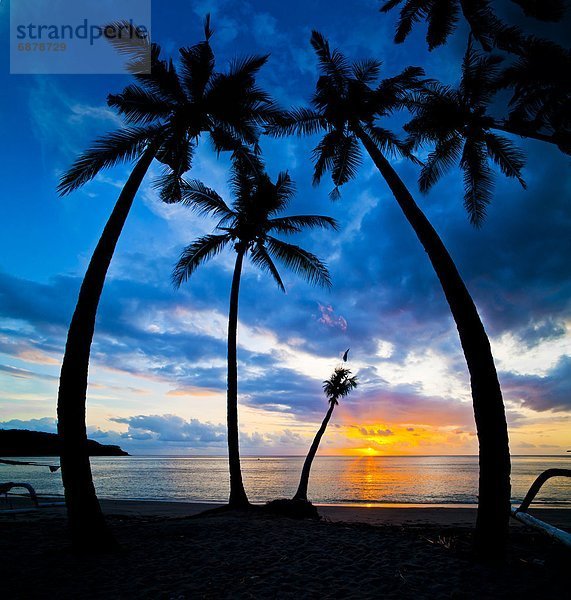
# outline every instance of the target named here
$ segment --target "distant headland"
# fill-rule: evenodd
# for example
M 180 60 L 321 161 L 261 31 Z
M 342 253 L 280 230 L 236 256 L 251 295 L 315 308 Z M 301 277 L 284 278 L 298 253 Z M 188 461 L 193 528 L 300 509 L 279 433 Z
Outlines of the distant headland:
M 0 456 L 5 457 L 60 456 L 60 440 L 57 434 L 15 429 L 0 430 Z M 88 450 L 90 456 L 128 456 L 129 454 L 116 445 L 107 445 L 101 444 L 93 440 L 88 440 Z

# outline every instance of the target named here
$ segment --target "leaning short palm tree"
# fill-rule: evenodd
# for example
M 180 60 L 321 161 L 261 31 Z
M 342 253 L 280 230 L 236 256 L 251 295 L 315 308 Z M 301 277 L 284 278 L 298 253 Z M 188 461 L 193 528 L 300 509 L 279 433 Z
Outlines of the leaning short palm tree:
M 58 399 L 58 430 L 62 440 L 62 474 L 72 538 L 75 548 L 105 549 L 112 544 L 94 489 L 86 442 L 86 399 L 89 361 L 97 311 L 107 272 L 122 230 L 136 194 L 154 158 L 163 164 L 163 173 L 157 182 L 161 198 L 170 203 L 181 199 L 182 174 L 190 168 L 194 149 L 201 135 L 208 132 L 217 149 L 242 153 L 241 144 L 255 144 L 259 125 L 274 109 L 269 96 L 255 85 L 255 75 L 268 57 L 253 57 L 233 62 L 228 73 L 214 72 L 214 58 L 209 42 L 211 31 L 208 17 L 205 26 L 205 41 L 180 51 L 181 71 L 179 75 L 171 61 L 160 60 L 160 46 L 151 45 L 152 70 L 150 74 L 136 74 L 137 85 L 128 85 L 121 94 L 109 97 L 109 105 L 117 109 L 126 119 L 128 126 L 99 139 L 93 147 L 80 156 L 62 178 L 59 188 L 60 193 L 67 194 L 93 179 L 101 170 L 125 162 L 136 161 L 124 186 L 93 254 L 83 281 L 68 333 L 61 372 Z
M 318 183 L 325 171 L 331 171 L 334 184 L 338 187 L 355 176 L 361 160 L 361 143 L 388 185 L 395 199 L 425 250 L 439 280 L 456 324 L 470 375 L 474 410 L 480 449 L 480 477 L 477 528 L 478 547 L 501 553 L 506 540 L 509 517 L 510 487 L 510 459 L 507 426 L 502 395 L 488 338 L 475 305 L 455 265 L 442 241 L 387 158 L 392 153 L 407 153 L 407 146 L 400 143 L 392 133 L 376 123 L 407 103 L 410 89 L 418 89 L 421 70 L 410 68 L 398 76 L 384 80 L 374 87 L 380 73 L 380 64 L 373 60 L 350 65 L 338 50 L 331 51 L 327 42 L 320 33 L 314 32 L 311 41 L 318 56 L 322 71 L 312 101 L 312 107 L 292 110 L 267 129 L 275 135 L 326 133 L 314 151 L 315 167 L 314 181 Z
M 239 292 L 243 261 L 248 255 L 254 265 L 271 275 L 281 290 L 286 291 L 274 260 L 278 261 L 311 283 L 327 287 L 331 285 L 327 268 L 317 257 L 296 245 L 288 244 L 271 234 L 295 234 L 309 228 L 323 228 L 338 229 L 335 220 L 329 217 L 312 215 L 294 216 L 279 216 L 287 207 L 294 193 L 294 186 L 287 173 L 280 173 L 274 184 L 265 173 L 252 169 L 246 161 L 236 160 L 233 165 L 231 184 L 234 197 L 232 207 L 228 206 L 218 194 L 197 181 L 188 182 L 182 199 L 193 208 L 220 218 L 216 233 L 199 238 L 185 248 L 173 272 L 173 283 L 178 287 L 192 275 L 200 266 L 219 253 L 228 245 L 232 244 L 236 255 L 229 302 L 228 341 L 227 413 L 230 488 L 229 507 L 242 508 L 249 505 L 242 478 L 240 463 L 238 417 L 237 333 Z
M 339 399 L 348 395 L 358 384 L 356 376 L 351 376 L 351 371 L 344 367 L 338 365 L 330 377 L 323 382 L 323 391 L 328 400 L 330 406 L 320 427 L 316 434 L 304 463 L 299 484 L 293 500 L 303 501 L 307 502 L 307 495 L 311 466 L 318 450 L 319 445 L 328 425 L 335 407 L 338 403 Z
M 424 19 L 427 23 L 426 41 L 430 50 L 446 43 L 447 39 L 455 30 L 461 17 L 465 20 L 472 34 L 485 51 L 489 51 L 496 47 L 511 52 L 519 53 L 525 45 L 525 36 L 519 28 L 505 23 L 498 17 L 490 0 L 389 0 L 384 2 L 380 9 L 381 12 L 388 12 L 402 4 L 395 33 L 395 43 L 402 43 L 410 33 L 414 25 Z M 565 0 L 544 0 L 540 2 L 533 0 L 511 0 L 522 8 L 526 15 L 545 21 L 560 21 L 565 12 Z

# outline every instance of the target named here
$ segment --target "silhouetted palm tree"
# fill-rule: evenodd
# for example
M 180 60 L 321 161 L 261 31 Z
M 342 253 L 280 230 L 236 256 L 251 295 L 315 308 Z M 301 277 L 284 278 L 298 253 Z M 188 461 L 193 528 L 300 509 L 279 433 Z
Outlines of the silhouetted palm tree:
M 497 16 L 490 0 L 388 0 L 381 6 L 380 11 L 385 13 L 402 4 L 394 38 L 396 43 L 403 43 L 415 24 L 423 20 L 427 22 L 426 40 L 430 50 L 446 43 L 450 34 L 454 32 L 461 17 L 465 19 L 472 34 L 485 51 L 489 51 L 496 47 L 510 52 L 519 53 L 525 45 L 526 37 L 518 27 L 506 24 Z M 563 17 L 565 10 L 565 0 L 511 0 L 522 7 L 526 15 L 545 21 L 558 21 Z
M 231 184 L 234 199 L 231 209 L 218 194 L 197 181 L 189 182 L 184 192 L 184 201 L 196 210 L 221 218 L 216 228 L 220 233 L 207 235 L 196 240 L 185 248 L 173 272 L 173 283 L 178 287 L 192 275 L 196 269 L 219 253 L 229 244 L 233 244 L 236 256 L 229 303 L 228 344 L 227 414 L 230 487 L 229 505 L 236 508 L 245 507 L 249 504 L 243 484 L 240 465 L 237 399 L 238 392 L 237 367 L 237 331 L 239 290 L 243 262 L 245 257 L 249 256 L 253 264 L 271 275 L 281 290 L 286 291 L 274 261 L 276 259 L 311 283 L 327 287 L 331 285 L 327 268 L 316 256 L 295 245 L 289 244 L 277 238 L 271 234 L 294 234 L 308 228 L 325 228 L 338 229 L 335 220 L 329 217 L 309 215 L 297 216 L 279 216 L 287 207 L 294 193 L 294 187 L 288 173 L 280 173 L 273 184 L 266 174 L 251 168 L 247 161 L 237 159 L 233 164 Z
M 258 126 L 274 109 L 269 96 L 255 85 L 255 76 L 268 57 L 252 57 L 235 61 L 227 74 L 214 72 L 214 58 L 209 42 L 211 32 L 208 16 L 205 25 L 205 41 L 180 51 L 181 68 L 179 76 L 172 62 L 160 59 L 160 47 L 153 43 L 150 48 L 152 69 L 150 74 L 136 74 L 137 84 L 128 85 L 121 94 L 109 96 L 109 105 L 117 109 L 125 118 L 129 126 L 100 138 L 93 147 L 80 156 L 62 178 L 59 187 L 60 194 L 68 194 L 91 180 L 102 170 L 123 162 L 137 161 L 124 186 L 93 254 L 83 281 L 68 333 L 61 372 L 58 399 L 58 430 L 62 440 L 62 475 L 73 542 L 77 548 L 104 549 L 112 543 L 94 489 L 86 443 L 86 395 L 90 352 L 98 306 L 108 269 L 117 243 L 136 194 L 154 158 L 164 165 L 164 172 L 157 182 L 161 198 L 168 203 L 181 199 L 182 174 L 190 168 L 194 149 L 201 134 L 207 132 L 218 150 L 230 149 L 238 153 L 240 143 L 254 144 L 257 140 Z
M 547 40 L 529 38 L 523 51 L 502 73 L 498 80 L 498 86 L 512 91 L 509 114 L 499 129 L 525 137 L 533 138 L 557 144 L 560 150 L 571 155 L 571 81 L 567 74 L 571 72 L 571 51 Z
M 356 376 L 351 377 L 351 371 L 345 367 L 337 366 L 330 378 L 323 382 L 323 390 L 327 398 L 330 405 L 325 417 L 313 441 L 303 466 L 299 485 L 293 500 L 307 501 L 307 494 L 311 467 L 319 446 L 335 407 L 338 403 L 339 399 L 348 395 L 358 384 Z
M 532 81 L 519 89 L 515 108 L 507 120 L 498 120 L 489 114 L 490 106 L 496 93 L 508 77 L 514 81 L 524 73 L 523 65 L 528 63 L 522 59 L 502 74 L 499 68 L 502 58 L 476 51 L 469 42 L 462 65 L 462 76 L 458 89 L 443 85 L 435 81 L 428 81 L 413 94 L 414 99 L 407 106 L 415 117 L 403 127 L 410 135 L 410 140 L 415 147 L 426 142 L 434 143 L 434 149 L 428 156 L 419 179 L 420 190 L 426 192 L 451 167 L 458 162 L 464 174 L 465 194 L 465 206 L 474 225 L 480 225 L 485 215 L 486 207 L 492 199 L 493 175 L 489 162 L 494 162 L 505 176 L 517 179 L 525 189 L 521 171 L 525 163 L 524 154 L 511 140 L 493 131 L 504 131 L 558 144 L 560 149 L 569 152 L 571 148 L 570 140 L 571 122 L 567 109 L 571 109 L 571 101 L 568 96 L 557 94 L 553 88 L 540 93 Z M 547 123 L 552 135 L 538 134 L 538 129 L 546 129 L 541 123 Z M 554 97 L 554 103 L 542 104 L 548 94 Z
M 469 42 L 462 66 L 462 77 L 458 89 L 443 85 L 435 81 L 428 81 L 413 94 L 414 98 L 407 106 L 414 116 L 412 120 L 404 126 L 414 146 L 428 142 L 435 143 L 434 149 L 429 155 L 419 178 L 420 190 L 425 192 L 451 167 L 458 162 L 464 173 L 465 192 L 465 205 L 473 225 L 479 225 L 484 217 L 487 204 L 491 201 L 493 188 L 493 172 L 488 163 L 494 162 L 507 177 L 516 178 L 525 189 L 521 171 L 525 163 L 525 156 L 511 140 L 493 131 L 503 131 L 558 144 L 561 149 L 570 152 L 569 119 L 565 105 L 571 103 L 568 98 L 554 94 L 560 106 L 550 111 L 545 105 L 540 104 L 540 98 L 527 88 L 521 90 L 521 101 L 507 120 L 499 120 L 490 115 L 489 110 L 495 95 L 507 76 L 500 72 L 501 57 L 476 51 Z M 551 135 L 537 133 L 547 119 L 557 123 L 557 128 L 551 127 Z M 541 113 L 532 120 L 531 109 L 540 106 L 536 111 Z M 510 77 L 515 78 L 515 66 L 510 69 Z
M 516 178 L 525 189 L 525 184 L 521 172 L 525 162 L 524 154 L 508 139 L 491 131 L 502 127 L 487 112 L 488 106 L 498 88 L 500 57 L 475 51 L 470 42 L 463 61 L 461 82 L 457 90 L 429 80 L 415 95 L 415 99 L 408 107 L 415 117 L 404 126 L 415 146 L 427 142 L 433 142 L 435 146 L 422 169 L 419 180 L 420 190 L 427 192 L 449 168 L 458 163 L 464 174 L 465 193 L 464 204 L 473 225 L 479 226 L 485 217 L 486 209 L 492 198 L 493 186 L 493 172 L 488 162 L 493 161 L 507 177 Z
M 338 50 L 330 51 L 328 43 L 320 33 L 313 32 L 311 42 L 318 56 L 322 73 L 312 100 L 312 108 L 292 110 L 266 129 L 275 135 L 326 133 L 314 152 L 315 168 L 314 181 L 318 183 L 325 171 L 330 170 L 336 187 L 354 177 L 361 160 L 360 141 L 391 190 L 397 202 L 425 250 L 438 277 L 456 323 L 470 374 L 474 410 L 480 448 L 480 478 L 477 529 L 478 544 L 489 551 L 501 553 L 506 539 L 510 504 L 510 456 L 504 405 L 489 341 L 475 305 L 454 263 L 440 238 L 386 157 L 387 153 L 407 154 L 407 147 L 390 132 L 377 125 L 376 121 L 406 104 L 411 90 L 417 90 L 422 70 L 410 67 L 399 75 L 382 81 L 374 87 L 370 87 L 379 77 L 380 65 L 377 61 L 365 61 L 351 65 Z

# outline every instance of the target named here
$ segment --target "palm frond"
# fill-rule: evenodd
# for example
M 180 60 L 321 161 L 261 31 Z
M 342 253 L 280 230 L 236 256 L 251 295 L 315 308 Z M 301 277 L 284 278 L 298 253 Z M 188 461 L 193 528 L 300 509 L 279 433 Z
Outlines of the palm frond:
M 118 53 L 127 57 L 126 70 L 132 74 L 150 74 L 153 65 L 153 55 L 151 42 L 148 33 L 142 33 L 139 27 L 135 26 L 132 22 L 125 20 L 110 23 L 104 26 L 105 37 L 112 45 Z
M 403 0 L 387 0 L 379 9 L 379 11 L 385 13 L 389 12 L 391 10 L 403 2 Z
M 256 144 L 251 147 L 243 142 L 240 135 L 225 124 L 221 122 L 213 125 L 209 132 L 209 137 L 215 151 L 219 154 L 224 151 L 231 152 L 232 154 L 231 158 L 234 164 L 240 162 L 247 166 L 251 171 L 260 173 L 264 171 L 264 166 L 260 154 L 259 146 Z
M 448 138 L 438 141 L 433 151 L 430 152 L 419 176 L 419 187 L 422 193 L 427 193 L 434 184 L 453 166 L 458 162 L 461 156 L 463 140 L 459 135 L 453 134 Z
M 196 142 L 190 139 L 184 126 L 184 123 L 177 122 L 175 119 L 171 119 L 166 127 L 162 128 L 162 139 L 161 144 L 156 156 L 157 160 L 170 168 L 176 175 L 181 176 L 191 168 Z
M 176 104 L 184 104 L 187 100 L 187 98 L 172 60 L 161 60 L 159 55 L 160 53 L 160 47 L 154 44 L 152 46 L 152 68 L 150 73 L 137 74 L 135 78 L 143 87 L 164 98 Z
M 270 255 L 278 260 L 295 273 L 303 278 L 311 284 L 329 288 L 332 284 L 328 270 L 324 263 L 315 255 L 295 245 L 289 244 L 271 236 L 267 236 L 267 250 Z
M 397 157 L 403 157 L 408 159 L 419 166 L 423 164 L 412 152 L 413 144 L 409 141 L 405 142 L 399 139 L 398 136 L 391 131 L 381 127 L 373 125 L 364 125 L 363 128 L 377 147 L 384 154 L 388 154 Z
M 521 171 L 525 165 L 525 156 L 521 150 L 514 145 L 511 141 L 504 137 L 489 132 L 485 134 L 485 139 L 488 155 L 500 169 L 505 176 L 517 179 L 525 190 L 526 184 L 522 176 Z
M 326 171 L 332 171 L 334 167 L 334 161 L 338 144 L 344 135 L 342 131 L 333 130 L 326 133 L 312 152 L 312 158 L 314 165 L 313 185 L 318 185 Z
M 470 39 L 462 63 L 462 75 L 459 87 L 460 94 L 468 104 L 475 107 L 483 105 L 490 100 L 497 91 L 499 85 L 500 73 L 499 66 L 503 60 L 501 56 L 493 54 L 481 52 L 475 49 Z
M 255 265 L 262 270 L 270 274 L 274 279 L 279 288 L 285 293 L 286 290 L 276 266 L 275 265 L 265 248 L 261 243 L 256 243 L 250 252 L 250 257 L 254 265 Z
M 233 211 L 229 207 L 219 194 L 212 189 L 207 187 L 200 181 L 195 179 L 186 182 L 182 198 L 182 203 L 188 206 L 202 216 L 210 215 L 216 217 L 230 217 L 234 215 Z
M 167 118 L 174 108 L 173 104 L 149 90 L 133 84 L 129 84 L 120 94 L 109 94 L 107 100 L 108 106 L 117 109 L 118 113 L 124 116 L 126 121 L 133 124 L 146 124 L 158 119 L 162 119 Z
M 296 189 L 295 184 L 287 171 L 283 171 L 278 174 L 274 188 L 274 192 L 277 200 L 275 208 L 267 214 L 273 214 L 279 210 L 284 209 L 295 195 Z
M 264 55 L 254 55 L 235 58 L 231 61 L 229 71 L 229 77 L 242 80 L 247 79 L 253 79 L 259 70 L 265 65 L 269 58 L 269 54 Z
M 459 8 L 457 0 L 434 0 L 431 4 L 430 12 L 427 17 L 428 23 L 428 28 L 426 38 L 429 50 L 433 49 L 444 44 L 456 28 L 459 17 Z
M 323 381 L 323 386 L 322 386 L 324 393 L 330 402 L 334 404 L 338 404 L 338 399 L 342 397 L 346 397 L 352 390 L 357 388 L 358 384 L 358 380 L 356 376 L 351 376 L 351 371 L 344 367 L 336 367 L 332 375 L 327 380 Z
M 399 74 L 393 77 L 385 78 L 377 87 L 374 93 L 376 112 L 379 116 L 384 116 L 402 108 L 407 108 L 412 94 L 423 86 L 425 82 L 420 79 L 424 76 L 424 70 L 420 67 L 411 66 L 406 68 Z
M 167 167 L 163 174 L 157 177 L 153 182 L 153 187 L 157 190 L 162 201 L 168 204 L 176 203 L 181 201 L 186 187 L 186 183 L 180 174 Z
M 175 266 L 172 275 L 172 281 L 174 286 L 178 288 L 183 283 L 195 272 L 197 268 L 221 252 L 231 239 L 227 233 L 222 235 L 207 235 L 197 239 L 184 249 L 179 260 Z
M 279 217 L 268 220 L 268 231 L 275 231 L 276 233 L 289 234 L 299 233 L 305 229 L 331 229 L 337 231 L 339 230 L 339 226 L 336 220 L 332 217 L 316 215 L 294 215 L 296 216 Z
M 485 218 L 487 206 L 492 201 L 493 183 L 493 174 L 487 162 L 487 150 L 484 142 L 468 138 L 465 143 L 460 163 L 463 174 L 465 192 L 464 199 L 464 206 L 468 213 L 471 223 L 476 227 L 480 227 Z
M 214 33 L 214 31 L 211 26 L 211 14 L 207 13 L 204 20 L 204 30 L 205 40 L 208 41 L 210 40 Z
M 358 169 L 362 162 L 360 145 L 355 135 L 342 135 L 336 145 L 333 160 L 332 179 L 336 187 L 340 187 L 355 177 Z
M 208 41 L 203 41 L 191 47 L 183 48 L 179 50 L 181 58 L 181 79 L 191 99 L 196 102 L 201 100 L 214 70 L 215 62 L 213 51 Z
M 160 128 L 151 126 L 150 127 L 126 128 L 111 133 L 96 140 L 92 147 L 79 156 L 61 178 L 57 190 L 60 195 L 65 195 L 75 190 L 94 178 L 102 170 L 114 166 L 122 162 L 130 161 L 141 155 L 148 143 L 160 133 Z
M 398 17 L 396 30 L 394 39 L 395 43 L 403 43 L 411 31 L 414 24 L 418 23 L 421 19 L 426 18 L 428 11 L 426 5 L 427 4 L 426 0 L 406 0 L 404 5 L 401 10 Z
M 379 76 L 381 71 L 382 63 L 381 61 L 373 59 L 365 59 L 355 62 L 352 66 L 352 72 L 354 77 L 360 82 L 366 84 L 371 84 L 375 82 Z
M 322 70 L 325 74 L 336 79 L 344 79 L 350 77 L 351 73 L 351 68 L 346 58 L 336 49 L 331 51 L 328 42 L 320 32 L 313 29 L 310 42 L 316 53 Z
M 268 123 L 265 127 L 264 132 L 269 135 L 276 137 L 282 137 L 294 135 L 302 136 L 315 134 L 327 129 L 327 122 L 324 116 L 317 111 L 307 108 L 295 108 L 278 115 L 275 121 Z
M 565 0 L 510 0 L 521 7 L 525 15 L 542 21 L 551 22 L 557 22 L 561 20 L 566 12 L 567 6 Z

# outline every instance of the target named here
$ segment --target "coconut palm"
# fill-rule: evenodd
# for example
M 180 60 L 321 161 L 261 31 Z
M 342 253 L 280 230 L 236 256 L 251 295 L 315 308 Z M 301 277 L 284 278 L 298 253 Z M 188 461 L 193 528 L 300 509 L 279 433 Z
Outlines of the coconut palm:
M 531 38 L 527 42 L 523 52 L 500 74 L 497 87 L 509 89 L 512 93 L 509 115 L 498 128 L 511 133 L 557 144 L 562 152 L 571 154 L 571 82 L 565 74 L 571 72 L 571 51 L 547 40 Z
M 135 196 L 154 159 L 163 164 L 163 172 L 156 183 L 162 199 L 168 203 L 181 199 L 182 174 L 190 168 L 194 150 L 201 135 L 208 133 L 218 151 L 229 149 L 240 153 L 241 144 L 256 144 L 259 124 L 275 110 L 269 96 L 255 85 L 255 76 L 268 57 L 251 57 L 234 61 L 226 74 L 214 71 L 214 57 L 209 42 L 212 33 L 208 17 L 205 23 L 205 40 L 194 46 L 180 50 L 181 69 L 178 74 L 172 62 L 160 59 L 160 47 L 153 43 L 148 49 L 151 55 L 152 72 L 135 74 L 137 84 L 128 85 L 121 94 L 109 96 L 108 104 L 125 117 L 128 126 L 98 139 L 93 146 L 79 157 L 61 179 L 59 193 L 70 193 L 94 178 L 101 170 L 126 162 L 136 162 L 121 192 L 93 254 L 83 281 L 68 333 L 61 372 L 58 399 L 58 431 L 62 439 L 62 474 L 72 538 L 76 548 L 105 549 L 112 543 L 95 493 L 86 445 L 86 395 L 90 352 L 98 306 L 108 268 Z
M 425 250 L 441 284 L 457 327 L 471 379 L 472 396 L 480 450 L 480 476 L 477 533 L 479 547 L 486 547 L 488 551 L 501 553 L 506 538 L 509 519 L 510 485 L 510 459 L 507 427 L 503 400 L 489 341 L 475 305 L 454 263 L 442 241 L 387 158 L 396 153 L 407 155 L 409 150 L 389 131 L 377 125 L 379 120 L 406 104 L 410 91 L 418 89 L 421 69 L 409 68 L 395 77 L 383 80 L 376 85 L 381 65 L 376 61 L 363 61 L 351 65 L 339 51 L 331 49 L 321 34 L 313 32 L 311 42 L 318 56 L 322 73 L 311 102 L 312 108 L 293 109 L 269 126 L 266 131 L 274 135 L 326 133 L 314 151 L 314 181 L 318 183 L 325 171 L 331 171 L 333 182 L 338 187 L 355 176 L 362 157 L 361 143 L 373 161 Z
M 472 61 L 472 75 L 481 75 L 483 80 L 471 76 L 470 85 L 473 91 L 483 89 L 488 96 L 484 104 L 489 105 L 499 88 L 506 88 L 513 92 L 505 118 L 492 117 L 489 110 L 484 114 L 490 128 L 555 144 L 564 152 L 571 153 L 570 92 L 567 74 L 571 66 L 571 53 L 554 42 L 523 34 L 518 28 L 505 25 L 496 16 L 489 2 L 466 0 L 455 0 L 443 2 L 436 0 L 405 0 L 398 23 L 395 42 L 403 42 L 414 24 L 422 19 L 426 19 L 428 23 L 427 41 L 430 49 L 445 43 L 448 36 L 455 28 L 460 11 L 470 24 L 470 30 L 467 54 L 471 54 L 481 66 L 491 66 L 494 77 L 484 69 L 476 67 L 476 61 Z M 511 0 L 521 6 L 526 14 L 541 20 L 560 21 L 567 8 L 563 0 L 540 2 L 532 0 Z M 502 76 L 498 76 L 499 58 L 490 56 L 488 61 L 472 48 L 473 39 L 488 53 L 496 47 L 513 55 Z M 403 0 L 393 0 L 384 4 L 381 10 L 386 12 L 400 4 Z M 495 155 L 501 154 L 504 144 L 497 145 L 493 140 L 490 145 L 497 149 Z M 457 113 L 457 109 L 452 108 L 452 114 Z M 498 110 L 496 105 L 493 112 L 497 114 Z
M 228 340 L 227 413 L 230 489 L 229 506 L 239 508 L 247 507 L 249 503 L 243 484 L 240 464 L 238 422 L 237 332 L 239 292 L 243 261 L 248 256 L 254 265 L 271 275 L 280 289 L 285 292 L 285 288 L 274 260 L 278 261 L 311 283 L 327 287 L 331 285 L 326 265 L 314 255 L 299 247 L 276 238 L 273 234 L 294 234 L 310 228 L 325 228 L 338 229 L 335 220 L 329 217 L 312 215 L 292 216 L 279 216 L 287 207 L 294 194 L 294 186 L 288 174 L 281 172 L 274 184 L 265 173 L 252 168 L 246 160 L 235 160 L 230 181 L 234 199 L 231 207 L 213 190 L 196 181 L 189 182 L 185 188 L 183 201 L 198 211 L 220 218 L 215 233 L 199 238 L 185 248 L 173 272 L 173 282 L 177 288 L 184 282 L 203 264 L 218 254 L 231 243 L 236 253 L 229 303 Z
M 489 51 L 496 47 L 510 52 L 519 53 L 525 45 L 526 38 L 519 28 L 504 23 L 496 14 L 490 0 L 388 0 L 381 6 L 380 11 L 386 13 L 402 4 L 396 28 L 395 43 L 403 43 L 416 23 L 425 20 L 428 26 L 426 40 L 430 50 L 446 43 L 448 38 L 455 30 L 461 17 L 466 21 L 473 36 L 481 45 L 484 50 Z M 540 2 L 533 0 L 511 0 L 522 8 L 526 15 L 545 21 L 558 21 L 563 17 L 565 10 L 565 0 L 544 0 Z
M 358 384 L 356 376 L 351 376 L 351 371 L 344 367 L 338 365 L 330 377 L 323 382 L 323 391 L 329 402 L 329 407 L 325 417 L 313 441 L 303 466 L 299 485 L 293 500 L 307 501 L 307 494 L 311 467 L 321 441 L 332 415 L 334 409 L 340 398 L 347 396 Z
M 458 163 L 464 174 L 465 193 L 464 204 L 473 225 L 479 226 L 485 217 L 486 209 L 492 198 L 493 188 L 493 171 L 488 162 L 493 161 L 506 176 L 517 179 L 525 189 L 525 184 L 521 172 L 525 162 L 524 154 L 507 138 L 494 132 L 500 126 L 487 112 L 488 105 L 496 92 L 501 58 L 475 51 L 470 42 L 463 61 L 461 85 L 456 89 L 429 80 L 415 95 L 415 100 L 408 105 L 414 117 L 404 126 L 415 146 L 427 142 L 434 143 L 434 149 L 430 153 L 421 171 L 419 181 L 420 191 L 427 192 L 449 168 Z
M 531 124 L 528 106 L 541 104 L 536 96 L 528 100 L 527 91 L 521 90 L 521 104 L 517 108 L 520 119 L 513 114 L 507 121 L 499 121 L 489 114 L 490 106 L 502 80 L 507 76 L 498 69 L 502 58 L 476 51 L 469 42 L 462 64 L 462 77 L 458 89 L 443 85 L 435 81 L 428 81 L 413 94 L 414 98 L 407 106 L 414 116 L 403 128 L 409 133 L 411 142 L 415 147 L 427 142 L 435 144 L 421 171 L 419 181 L 420 191 L 427 192 L 449 168 L 458 163 L 464 175 L 465 193 L 465 206 L 473 224 L 479 227 L 485 216 L 486 208 L 492 199 L 493 185 L 493 171 L 489 163 L 494 163 L 505 176 L 517 179 L 525 189 L 525 184 L 521 172 L 525 162 L 525 154 L 510 140 L 496 131 L 523 134 L 524 123 Z M 538 115 L 527 136 L 559 144 L 560 148 L 569 152 L 569 119 L 563 106 L 570 103 L 567 98 L 558 98 L 561 106 L 551 111 L 542 103 L 543 115 Z M 538 122 L 547 119 L 558 122 L 557 132 L 552 128 L 553 136 L 537 134 Z M 567 132 L 561 119 L 560 115 L 566 120 Z

